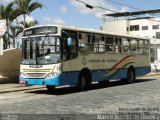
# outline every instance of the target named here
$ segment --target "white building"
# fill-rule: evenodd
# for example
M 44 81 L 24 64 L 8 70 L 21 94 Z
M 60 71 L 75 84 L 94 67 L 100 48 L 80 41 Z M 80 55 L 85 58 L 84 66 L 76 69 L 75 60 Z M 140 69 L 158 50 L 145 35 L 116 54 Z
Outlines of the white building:
M 102 28 L 104 31 L 120 33 L 124 34 L 133 35 L 137 36 L 150 38 L 151 48 L 151 60 L 152 62 L 157 59 L 159 59 L 160 61 L 160 18 L 136 18 L 138 19 L 122 20 L 117 21 L 105 22 L 103 23 Z

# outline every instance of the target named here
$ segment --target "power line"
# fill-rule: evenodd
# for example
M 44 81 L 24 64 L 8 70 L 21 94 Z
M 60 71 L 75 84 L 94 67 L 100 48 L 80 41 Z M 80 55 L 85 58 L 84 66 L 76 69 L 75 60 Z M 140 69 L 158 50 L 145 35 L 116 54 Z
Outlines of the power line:
M 86 3 L 80 0 L 75 0 L 75 1 L 85 4 L 87 8 L 88 8 L 92 9 L 96 7 L 97 8 L 98 8 L 109 11 L 118 13 L 119 12 L 111 9 L 110 9 L 98 6 L 93 6 Z
M 128 7 L 134 9 L 139 10 L 143 10 L 129 5 L 128 5 L 117 2 L 116 2 L 112 0 L 105 0 L 116 4 L 117 4 Z

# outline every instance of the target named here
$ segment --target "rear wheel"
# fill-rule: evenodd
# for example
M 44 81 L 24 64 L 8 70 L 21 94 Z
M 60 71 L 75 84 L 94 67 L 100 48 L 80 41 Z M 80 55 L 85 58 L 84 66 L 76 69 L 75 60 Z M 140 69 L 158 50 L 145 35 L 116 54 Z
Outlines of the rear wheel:
M 50 92 L 54 92 L 55 88 L 55 86 L 51 85 L 46 85 L 47 90 Z
M 79 77 L 78 89 L 81 91 L 84 91 L 90 88 L 91 85 L 89 73 L 88 75 L 87 72 L 82 72 Z
M 135 82 L 135 72 L 134 68 L 130 68 L 128 71 L 127 76 L 127 82 L 130 84 L 134 82 Z

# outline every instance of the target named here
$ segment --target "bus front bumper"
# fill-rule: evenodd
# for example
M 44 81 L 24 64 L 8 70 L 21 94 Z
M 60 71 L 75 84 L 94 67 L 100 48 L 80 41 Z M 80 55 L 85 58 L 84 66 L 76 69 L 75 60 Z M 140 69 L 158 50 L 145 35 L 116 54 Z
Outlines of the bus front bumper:
M 50 79 L 44 78 L 32 78 L 34 79 L 30 78 L 24 78 L 20 76 L 19 79 L 19 83 L 21 84 L 36 85 L 53 85 L 57 86 L 61 85 L 62 75 L 57 75 L 59 76 L 56 76 Z

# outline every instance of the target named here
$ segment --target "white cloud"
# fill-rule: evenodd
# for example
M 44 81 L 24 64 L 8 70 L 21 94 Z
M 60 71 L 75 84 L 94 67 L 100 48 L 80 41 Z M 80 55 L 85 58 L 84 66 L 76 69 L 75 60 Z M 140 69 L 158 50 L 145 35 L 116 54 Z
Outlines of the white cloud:
M 60 8 L 60 13 L 62 14 L 66 13 L 68 9 L 66 8 L 68 7 L 63 6 L 61 7 Z
M 50 17 L 44 17 L 43 19 L 45 22 L 45 24 L 55 24 L 64 25 L 65 23 L 65 21 L 64 20 L 60 18 L 56 18 L 54 19 Z
M 90 5 L 94 6 L 96 6 L 92 9 L 87 8 L 85 5 L 85 4 L 82 3 L 74 0 L 70 0 L 71 5 L 75 6 L 76 9 L 81 12 L 86 14 L 90 13 L 91 14 L 95 14 L 96 17 L 101 18 L 102 18 L 102 14 L 111 13 L 113 12 L 99 8 L 97 8 L 100 7 L 108 9 L 115 11 L 118 11 L 116 8 L 111 5 L 107 3 L 106 4 L 106 0 L 91 0 L 93 1 L 89 0 L 80 0 L 83 2 Z M 99 7 L 95 7 L 97 6 L 98 6 Z
M 55 18 L 57 19 L 54 19 L 55 24 L 57 24 L 64 25 L 65 23 L 65 21 L 64 20 L 60 18 Z

